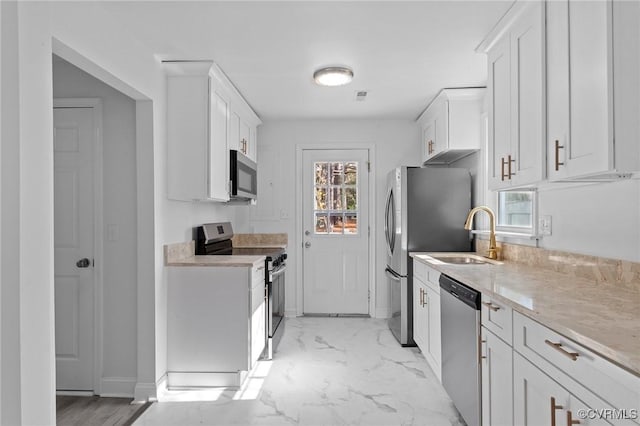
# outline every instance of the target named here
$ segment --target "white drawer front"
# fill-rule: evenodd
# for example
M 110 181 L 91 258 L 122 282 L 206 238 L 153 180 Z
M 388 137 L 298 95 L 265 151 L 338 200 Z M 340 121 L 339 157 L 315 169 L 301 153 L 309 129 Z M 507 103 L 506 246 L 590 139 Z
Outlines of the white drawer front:
M 440 294 L 439 278 L 440 278 L 441 273 L 433 268 L 427 267 L 427 273 L 428 277 L 427 284 L 438 294 Z
M 510 345 L 512 344 L 512 338 L 513 322 L 512 318 L 513 312 L 511 308 L 503 303 L 497 301 L 482 294 L 481 315 L 481 324 Z
M 564 384 L 571 392 L 575 392 L 581 386 L 589 390 L 614 408 L 627 410 L 636 409 L 640 406 L 640 378 L 626 371 L 584 347 L 517 312 L 514 312 L 514 338 L 513 347 L 532 362 L 551 374 L 555 371 L 559 374 L 564 373 L 576 382 Z
M 428 280 L 427 266 L 421 262 L 414 259 L 413 262 L 413 272 L 414 278 L 418 279 L 424 283 L 426 283 Z

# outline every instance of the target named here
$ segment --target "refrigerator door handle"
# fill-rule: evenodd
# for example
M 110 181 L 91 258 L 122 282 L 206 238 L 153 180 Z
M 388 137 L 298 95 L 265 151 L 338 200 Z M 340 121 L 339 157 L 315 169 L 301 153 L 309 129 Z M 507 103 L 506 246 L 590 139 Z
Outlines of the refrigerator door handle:
M 392 280 L 400 282 L 402 278 L 393 271 L 387 267 L 385 270 L 385 272 L 388 278 L 392 279 Z
M 387 201 L 385 207 L 385 222 L 384 226 L 386 242 L 387 242 L 388 255 L 392 257 L 395 246 L 395 205 L 393 196 L 393 192 L 394 191 L 390 190 L 387 196 Z

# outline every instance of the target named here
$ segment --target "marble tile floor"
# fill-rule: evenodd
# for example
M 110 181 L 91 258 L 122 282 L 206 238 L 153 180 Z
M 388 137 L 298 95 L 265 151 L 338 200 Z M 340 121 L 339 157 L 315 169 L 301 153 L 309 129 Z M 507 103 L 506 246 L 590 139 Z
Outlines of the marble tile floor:
M 464 425 L 450 399 L 417 348 L 404 348 L 399 345 L 387 327 L 385 320 L 362 318 L 302 317 L 287 319 L 286 329 L 273 361 L 263 361 L 240 390 L 166 391 L 134 424 L 140 426 L 181 425 L 435 425 Z

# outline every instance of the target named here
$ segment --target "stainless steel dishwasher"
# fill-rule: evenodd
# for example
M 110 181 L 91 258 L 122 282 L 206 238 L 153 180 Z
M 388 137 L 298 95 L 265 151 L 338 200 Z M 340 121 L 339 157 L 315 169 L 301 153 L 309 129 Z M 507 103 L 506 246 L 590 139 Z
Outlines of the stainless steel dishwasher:
M 466 423 L 470 426 L 479 426 L 481 421 L 481 379 L 479 350 L 480 328 L 480 293 L 443 274 L 439 281 L 441 289 L 441 314 L 442 384 Z

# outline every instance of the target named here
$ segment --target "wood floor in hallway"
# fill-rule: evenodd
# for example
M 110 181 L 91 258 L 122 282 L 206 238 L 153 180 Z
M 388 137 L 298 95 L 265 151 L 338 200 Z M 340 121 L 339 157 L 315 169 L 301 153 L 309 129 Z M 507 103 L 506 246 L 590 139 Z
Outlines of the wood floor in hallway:
M 146 409 L 151 404 L 131 404 L 132 398 L 120 398 L 89 396 L 56 396 L 56 420 L 58 426 L 127 426 L 132 424 Z

